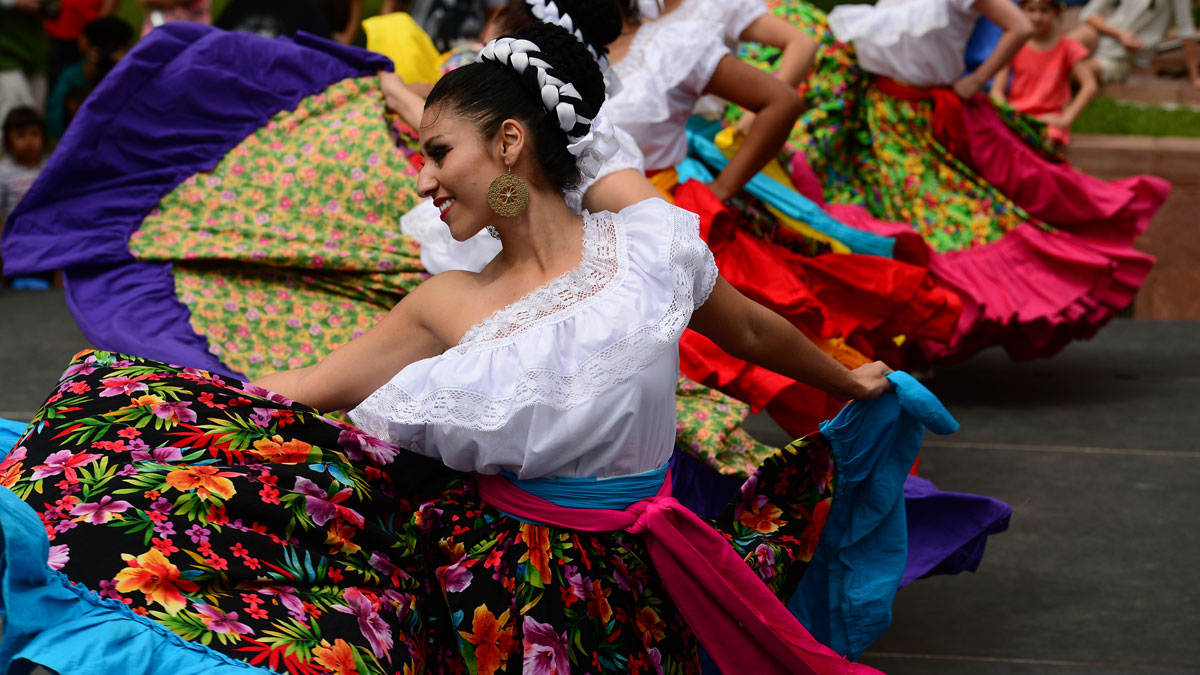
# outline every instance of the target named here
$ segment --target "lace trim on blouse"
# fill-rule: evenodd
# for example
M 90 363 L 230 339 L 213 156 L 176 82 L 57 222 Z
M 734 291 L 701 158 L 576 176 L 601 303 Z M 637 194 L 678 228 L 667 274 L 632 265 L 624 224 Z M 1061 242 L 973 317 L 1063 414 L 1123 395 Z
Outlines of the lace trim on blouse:
M 627 230 L 620 216 L 604 213 L 589 217 L 585 230 L 585 253 L 580 265 L 484 320 L 465 334 L 460 344 L 435 359 L 414 363 L 370 396 L 350 416 L 367 433 L 412 448 L 418 444 L 395 438 L 388 425 L 443 425 L 482 431 L 500 430 L 517 412 L 534 405 L 545 405 L 562 410 L 574 408 L 598 396 L 643 370 L 667 349 L 674 349 L 695 308 L 704 303 L 719 276 L 711 254 L 699 236 L 698 219 L 694 214 L 662 204 L 671 214 L 671 235 L 667 265 L 654 271 L 669 275 L 671 297 L 661 304 L 661 315 L 645 317 L 643 322 L 578 363 L 569 373 L 552 368 L 552 358 L 541 358 L 544 367 L 529 368 L 519 374 L 505 395 L 493 396 L 462 386 L 437 386 L 414 397 L 399 382 L 406 371 L 422 364 L 427 375 L 441 362 L 472 358 L 492 358 L 491 352 L 520 348 L 515 338 L 551 324 L 563 322 L 614 293 L 635 294 L 643 289 L 637 280 L 628 279 Z M 661 221 L 650 226 L 665 226 Z

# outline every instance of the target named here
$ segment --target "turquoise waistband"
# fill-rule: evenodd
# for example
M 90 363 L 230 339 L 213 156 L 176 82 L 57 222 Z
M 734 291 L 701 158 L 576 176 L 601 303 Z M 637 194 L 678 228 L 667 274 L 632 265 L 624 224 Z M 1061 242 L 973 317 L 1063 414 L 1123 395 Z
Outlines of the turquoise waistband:
M 623 510 L 635 502 L 657 495 L 667 476 L 667 465 L 647 473 L 609 478 L 587 478 L 549 477 L 529 479 L 520 479 L 510 472 L 502 471 L 500 475 L 510 480 L 518 487 L 531 494 L 562 507 Z

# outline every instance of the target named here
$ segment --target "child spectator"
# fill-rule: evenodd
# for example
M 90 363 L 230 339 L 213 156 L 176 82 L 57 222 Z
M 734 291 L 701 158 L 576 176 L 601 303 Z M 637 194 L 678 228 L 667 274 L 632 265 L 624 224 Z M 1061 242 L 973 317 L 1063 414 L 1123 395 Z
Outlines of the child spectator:
M 1005 101 L 1005 86 L 1012 74 L 1006 101 L 1018 111 L 1038 117 L 1047 124 L 1050 138 L 1061 145 L 1069 141 L 1069 127 L 1098 92 L 1098 83 L 1093 64 L 1087 60 L 1089 50 L 1074 39 L 1057 36 L 1058 23 L 1063 7 L 1062 0 L 1022 0 L 1021 8 L 1033 24 L 1034 32 L 1009 65 L 999 71 L 992 82 L 991 97 L 1001 102 Z M 1077 82 L 1079 90 L 1072 99 L 1071 79 Z
M 50 138 L 60 139 L 70 118 L 67 105 L 71 92 L 94 87 L 125 54 L 133 37 L 133 30 L 123 21 L 113 16 L 90 22 L 84 29 L 79 41 L 79 47 L 84 59 L 63 69 L 47 101 L 47 128 Z
M 211 25 L 210 0 L 137 0 L 145 9 L 145 15 L 142 31 L 142 37 L 146 35 L 155 27 L 164 23 L 178 21 L 187 21 Z
M 0 222 L 6 221 L 9 215 L 33 184 L 44 164 L 45 136 L 43 120 L 34 107 L 22 106 L 11 109 L 3 121 L 3 144 L 6 155 L 0 161 Z M 14 289 L 44 289 L 50 286 L 49 281 L 38 277 L 19 277 L 12 280 Z

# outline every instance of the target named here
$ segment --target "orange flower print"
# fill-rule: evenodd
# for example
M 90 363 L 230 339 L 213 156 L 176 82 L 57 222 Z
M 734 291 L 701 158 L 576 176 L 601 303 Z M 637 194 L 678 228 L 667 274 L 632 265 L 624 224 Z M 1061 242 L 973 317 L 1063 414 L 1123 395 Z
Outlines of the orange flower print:
M 638 613 L 636 617 L 636 624 L 637 628 L 642 635 L 643 643 L 648 646 L 652 643 L 664 640 L 666 624 L 659 616 L 652 607 L 643 607 Z
M 832 498 L 826 498 L 814 505 L 811 519 L 803 534 L 803 544 L 800 553 L 800 559 L 807 562 L 811 560 L 817 546 L 825 525 L 831 505 Z
M 517 562 L 529 562 L 538 572 L 543 585 L 551 583 L 551 575 L 549 567 L 550 552 L 549 531 L 547 527 L 522 522 L 521 529 L 522 537 L 528 549 Z
M 350 525 L 342 525 L 339 527 L 335 527 L 328 530 L 325 543 L 330 545 L 330 554 L 335 555 L 341 553 L 347 553 L 351 554 L 356 553 L 362 549 L 351 540 L 359 531 Z
M 587 603 L 588 614 L 589 618 L 600 618 L 603 623 L 607 624 L 612 617 L 613 611 L 610 604 L 607 599 L 611 592 L 611 589 L 602 588 L 599 581 L 592 581 L 592 592 L 589 596 Z
M 259 455 L 263 460 L 271 463 L 290 464 L 295 464 L 307 462 L 312 449 L 311 445 L 299 440 L 284 441 L 280 435 L 276 435 L 271 438 L 257 440 L 253 444 Z
M 128 566 L 116 574 L 117 591 L 122 593 L 137 591 L 144 593 L 149 601 L 156 602 L 162 605 L 168 613 L 173 615 L 184 609 L 187 603 L 181 592 L 194 592 L 199 589 L 196 583 L 180 578 L 180 570 L 156 549 L 152 549 L 137 558 L 126 553 L 121 556 Z
M 357 675 L 358 671 L 355 661 L 353 648 L 343 640 L 338 638 L 331 647 L 327 641 L 322 640 L 321 644 L 314 648 L 313 653 L 315 660 L 319 665 L 337 675 Z
M 479 675 L 492 675 L 503 666 L 508 659 L 513 646 L 513 626 L 509 625 L 509 611 L 505 611 L 497 618 L 486 606 L 482 605 L 475 609 L 473 619 L 472 632 L 460 631 L 460 635 L 475 648 L 476 667 Z
M 783 524 L 782 515 L 782 510 L 772 504 L 765 502 L 765 498 L 761 498 L 754 503 L 744 508 L 738 516 L 738 520 L 741 524 L 762 534 L 768 534 L 776 531 Z
M 208 500 L 214 494 L 226 500 L 234 496 L 236 491 L 232 482 L 227 477 L 243 475 L 235 472 L 224 472 L 213 466 L 189 466 L 172 471 L 165 476 L 167 484 L 183 492 L 195 490 L 201 499 Z

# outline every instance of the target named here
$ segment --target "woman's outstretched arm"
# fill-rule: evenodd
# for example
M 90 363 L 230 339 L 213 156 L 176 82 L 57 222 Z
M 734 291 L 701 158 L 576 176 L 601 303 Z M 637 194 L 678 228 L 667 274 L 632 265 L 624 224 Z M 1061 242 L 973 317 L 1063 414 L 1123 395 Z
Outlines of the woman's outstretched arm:
M 1033 33 L 1033 27 L 1031 22 L 1018 7 L 1009 0 L 978 0 L 974 5 L 975 10 L 998 25 L 1004 31 L 994 50 L 975 71 L 953 83 L 953 89 L 963 99 L 972 98 L 1004 66 L 1010 63 L 1019 50 Z
M 422 307 L 438 303 L 438 285 L 431 278 L 404 298 L 382 319 L 366 333 L 337 349 L 312 366 L 273 373 L 257 379 L 252 383 L 324 412 L 348 409 L 358 405 L 408 364 L 437 355 L 447 348 L 424 321 Z
M 822 390 L 840 399 L 870 400 L 889 389 L 891 385 L 885 376 L 892 370 L 878 361 L 850 370 L 826 354 L 782 316 L 743 295 L 721 277 L 717 282 L 707 301 L 693 313 L 689 326 L 714 342 L 729 354 Z
M 738 37 L 742 41 L 763 44 L 781 49 L 778 67 L 774 73 L 777 78 L 795 89 L 806 79 L 814 64 L 818 45 L 814 39 L 798 27 L 784 19 L 771 14 L 766 14 L 754 20 Z M 739 121 L 738 128 L 743 134 L 748 134 L 756 117 L 755 113 L 747 111 Z
M 726 201 L 739 192 L 750 179 L 778 154 L 802 109 L 801 99 L 792 87 L 780 80 L 727 54 L 720 61 L 704 92 L 716 95 L 757 114 L 755 121 L 742 146 L 709 187 L 721 201 Z

